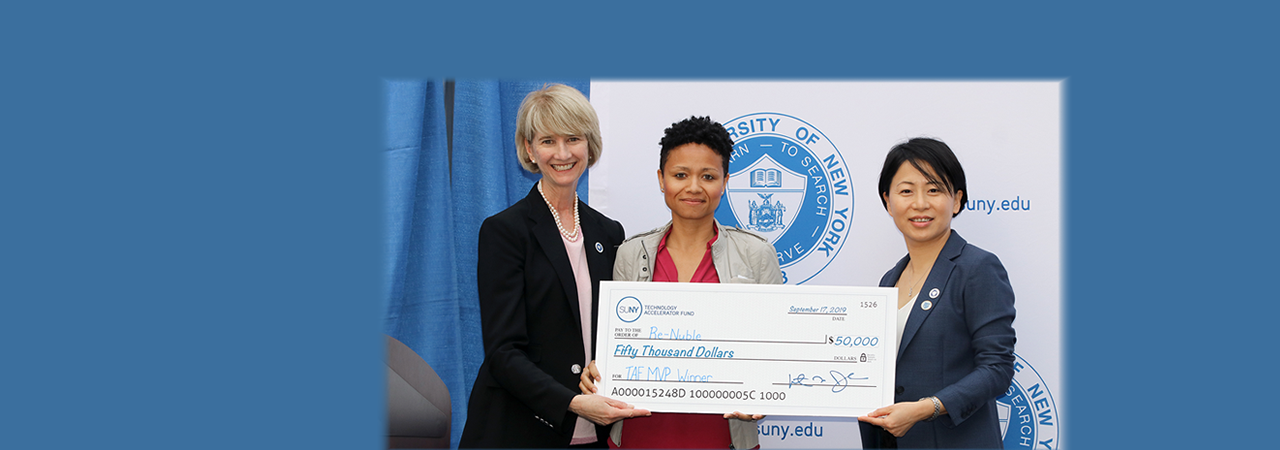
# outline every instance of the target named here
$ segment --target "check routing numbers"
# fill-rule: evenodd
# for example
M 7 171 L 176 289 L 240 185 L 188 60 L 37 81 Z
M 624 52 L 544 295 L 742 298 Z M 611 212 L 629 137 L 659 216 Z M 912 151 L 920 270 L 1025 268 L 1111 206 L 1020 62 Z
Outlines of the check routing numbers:
M 860 413 L 828 411 L 821 408 L 859 398 L 868 405 L 883 405 L 885 381 L 892 385 L 892 374 L 885 380 L 885 362 L 892 362 L 896 347 L 886 312 L 890 297 L 877 290 L 876 295 L 807 292 L 803 295 L 777 295 L 793 291 L 771 286 L 761 292 L 724 292 L 717 294 L 704 289 L 653 292 L 611 291 L 611 307 L 616 309 L 599 350 L 608 362 L 600 368 L 605 379 L 600 393 L 658 411 L 703 412 L 727 412 L 742 406 L 761 406 L 752 413 L 850 415 Z M 804 405 L 804 411 L 766 406 Z M 715 405 L 730 405 L 728 411 Z M 662 405 L 676 406 L 669 410 Z

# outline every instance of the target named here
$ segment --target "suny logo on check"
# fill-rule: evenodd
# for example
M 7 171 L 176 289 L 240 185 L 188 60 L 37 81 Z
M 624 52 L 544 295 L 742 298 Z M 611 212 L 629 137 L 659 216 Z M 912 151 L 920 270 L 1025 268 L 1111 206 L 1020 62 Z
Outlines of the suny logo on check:
M 643 308 L 639 300 L 633 296 L 629 296 L 621 299 L 617 304 L 616 310 L 618 318 L 624 322 L 630 323 L 639 319 L 643 312 Z

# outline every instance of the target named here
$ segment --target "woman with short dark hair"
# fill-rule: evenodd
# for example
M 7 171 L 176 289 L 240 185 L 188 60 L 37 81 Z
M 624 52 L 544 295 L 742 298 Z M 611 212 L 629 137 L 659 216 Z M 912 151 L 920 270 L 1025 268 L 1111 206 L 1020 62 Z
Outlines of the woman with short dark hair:
M 880 287 L 898 287 L 898 353 L 896 371 L 895 402 L 859 418 L 864 448 L 1003 448 L 996 400 L 1011 385 L 1016 337 L 1012 324 L 1015 316 L 1014 295 L 1003 265 L 995 255 L 971 244 L 951 229 L 951 220 L 961 212 L 968 195 L 963 168 L 949 146 L 935 139 L 915 138 L 891 148 L 881 172 L 879 186 L 882 203 L 904 238 L 908 254 L 882 277 Z
M 780 284 L 783 280 L 775 249 L 766 239 L 753 233 L 719 224 L 713 217 L 725 190 L 733 142 L 724 127 L 707 117 L 690 117 L 667 128 L 660 142 L 660 166 L 657 172 L 660 190 L 671 213 L 671 220 L 667 225 L 629 238 L 619 248 L 613 274 L 614 280 L 627 281 Z M 750 449 L 759 447 L 756 421 L 764 416 L 734 412 L 722 415 L 665 413 L 621 421 L 612 426 L 609 442 L 611 448 L 727 448 Z M 596 392 L 594 382 L 601 378 L 593 362 L 582 376 L 581 392 Z

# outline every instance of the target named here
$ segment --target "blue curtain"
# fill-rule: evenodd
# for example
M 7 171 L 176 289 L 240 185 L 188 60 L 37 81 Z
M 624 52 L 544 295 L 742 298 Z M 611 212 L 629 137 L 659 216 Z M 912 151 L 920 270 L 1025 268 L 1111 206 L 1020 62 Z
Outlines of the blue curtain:
M 539 176 L 525 171 L 515 159 L 515 118 L 524 96 L 550 82 L 567 84 L 589 96 L 589 79 L 568 81 L 456 81 L 452 106 L 446 104 L 444 80 L 413 81 L 390 81 L 386 83 L 386 235 L 387 287 L 385 333 L 405 343 L 427 361 L 449 387 L 452 403 L 452 447 L 457 448 L 466 417 L 467 402 L 474 379 L 484 356 L 476 288 L 478 231 L 482 221 L 524 197 Z M 446 110 L 453 107 L 453 141 L 450 155 Z M 577 187 L 582 201 L 587 201 L 587 178 L 585 174 Z

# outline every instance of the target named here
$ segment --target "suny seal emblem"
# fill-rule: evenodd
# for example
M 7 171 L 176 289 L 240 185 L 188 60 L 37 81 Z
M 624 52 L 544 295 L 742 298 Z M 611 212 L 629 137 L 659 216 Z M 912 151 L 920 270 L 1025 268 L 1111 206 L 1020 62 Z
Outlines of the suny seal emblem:
M 1020 356 L 1015 353 L 1015 374 L 1012 382 L 1005 394 L 997 399 L 997 407 L 1005 449 L 1059 449 L 1058 441 L 1059 419 L 1056 404 L 1047 385 L 1035 369 Z
M 796 117 L 775 113 L 754 113 L 723 122 L 735 144 L 730 159 L 730 175 L 725 195 L 715 215 L 719 223 L 752 231 L 766 237 L 776 249 L 786 284 L 802 284 L 811 279 L 825 268 L 842 248 L 853 217 L 853 185 L 845 161 L 833 143 L 814 126 Z

